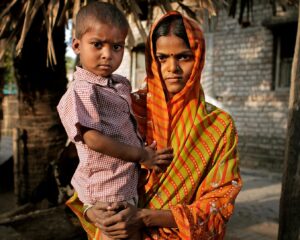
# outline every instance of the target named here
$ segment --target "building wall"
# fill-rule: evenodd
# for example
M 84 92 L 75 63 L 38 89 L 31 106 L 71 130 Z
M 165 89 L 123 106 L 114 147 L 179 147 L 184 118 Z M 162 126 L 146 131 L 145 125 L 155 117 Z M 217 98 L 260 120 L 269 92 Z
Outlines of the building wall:
M 206 33 L 207 37 L 213 42 L 212 46 L 208 48 L 208 58 L 205 65 L 209 67 L 209 74 L 206 67 L 203 82 L 209 81 L 210 83 L 208 91 L 215 99 L 222 103 L 223 107 L 233 116 L 238 131 L 239 139 L 239 148 L 242 166 L 259 167 L 263 167 L 271 169 L 280 170 L 283 164 L 287 119 L 289 89 L 277 90 L 272 90 L 273 72 L 273 33 L 262 25 L 262 21 L 267 18 L 272 16 L 272 10 L 270 5 L 262 4 L 254 4 L 254 14 L 255 18 L 251 21 L 251 25 L 245 29 L 239 26 L 236 19 L 230 19 L 225 12 L 221 12 L 218 18 L 217 27 L 213 33 Z

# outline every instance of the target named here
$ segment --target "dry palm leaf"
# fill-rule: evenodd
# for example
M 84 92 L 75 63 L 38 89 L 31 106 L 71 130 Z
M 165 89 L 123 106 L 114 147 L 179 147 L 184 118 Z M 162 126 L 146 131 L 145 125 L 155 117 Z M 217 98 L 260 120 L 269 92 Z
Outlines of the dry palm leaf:
M 18 0 L 15 0 L 13 1 L 4 9 L 0 15 L 0 19 L 2 19 L 4 15 L 5 16 L 7 14 L 16 3 Z
M 17 44 L 16 49 L 16 53 L 17 55 L 21 53 L 25 39 L 33 20 L 40 7 L 43 3 L 42 0 L 38 0 L 34 1 L 35 0 L 29 0 L 31 1 L 27 1 L 27 5 L 26 6 L 24 23 L 20 39 Z
M 141 13 L 141 11 L 138 5 L 135 0 L 132 0 L 130 6 L 129 6 L 134 18 L 135 23 L 139 31 L 144 42 L 148 41 L 147 40 L 147 35 L 145 30 L 139 18 L 139 15 L 137 14 Z

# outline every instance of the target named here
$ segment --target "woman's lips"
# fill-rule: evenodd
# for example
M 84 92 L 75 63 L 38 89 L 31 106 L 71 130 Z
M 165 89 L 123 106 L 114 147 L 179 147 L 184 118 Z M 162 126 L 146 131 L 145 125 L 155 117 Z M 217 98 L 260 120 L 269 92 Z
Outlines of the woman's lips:
M 181 78 L 179 77 L 169 77 L 171 78 L 167 78 L 164 80 L 170 83 L 176 83 L 181 81 Z

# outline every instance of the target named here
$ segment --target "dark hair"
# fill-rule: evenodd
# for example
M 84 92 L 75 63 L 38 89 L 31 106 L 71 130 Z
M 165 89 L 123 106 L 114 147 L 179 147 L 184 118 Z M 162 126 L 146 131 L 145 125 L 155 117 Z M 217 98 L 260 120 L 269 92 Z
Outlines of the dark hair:
M 99 2 L 95 1 L 97 2 L 92 2 L 85 6 L 80 9 L 76 17 L 75 30 L 75 35 L 79 40 L 82 36 L 84 34 L 92 28 L 95 21 L 114 26 L 122 30 L 127 32 L 129 27 L 128 21 L 122 12 L 118 8 L 113 5 L 109 3 L 103 2 Z
M 155 29 L 152 36 L 152 41 L 154 49 L 154 53 L 156 50 L 156 41 L 157 41 L 159 37 L 164 36 L 172 35 L 172 34 L 182 39 L 183 39 L 187 46 L 188 47 L 190 48 L 190 46 L 188 38 L 183 21 L 182 17 L 174 15 L 172 16 L 167 17 L 161 21 Z

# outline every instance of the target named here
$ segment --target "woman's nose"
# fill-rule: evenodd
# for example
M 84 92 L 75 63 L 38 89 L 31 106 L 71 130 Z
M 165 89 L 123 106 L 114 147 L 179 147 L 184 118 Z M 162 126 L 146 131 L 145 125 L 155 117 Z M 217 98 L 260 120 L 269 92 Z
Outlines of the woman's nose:
M 169 61 L 168 65 L 169 63 L 168 69 L 169 67 L 169 72 L 174 72 L 174 73 L 178 71 L 179 69 L 178 63 L 175 58 L 170 58 Z

